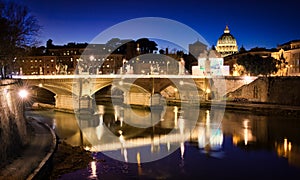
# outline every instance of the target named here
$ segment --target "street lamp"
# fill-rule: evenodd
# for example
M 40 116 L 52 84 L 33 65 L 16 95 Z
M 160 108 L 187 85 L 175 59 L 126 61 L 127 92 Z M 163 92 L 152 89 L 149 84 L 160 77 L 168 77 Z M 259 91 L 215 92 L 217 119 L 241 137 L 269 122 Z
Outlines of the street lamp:
M 168 60 L 167 62 L 167 75 L 168 73 L 168 67 L 170 62 Z
M 27 90 L 26 89 L 22 89 L 20 90 L 19 90 L 18 94 L 21 99 L 26 99 L 27 98 L 29 94 Z

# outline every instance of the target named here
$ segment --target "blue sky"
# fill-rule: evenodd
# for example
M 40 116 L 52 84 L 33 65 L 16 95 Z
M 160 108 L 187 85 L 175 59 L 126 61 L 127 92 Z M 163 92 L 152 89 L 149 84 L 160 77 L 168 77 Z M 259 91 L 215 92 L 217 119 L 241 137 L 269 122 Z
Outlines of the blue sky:
M 295 0 L 287 0 L 283 1 L 273 0 L 211 0 L 204 1 L 198 0 L 186 0 L 182 1 L 176 0 L 171 1 L 161 0 L 144 1 L 128 0 L 117 1 L 111 0 L 107 1 L 95 0 L 76 1 L 72 0 L 15 0 L 21 2 L 30 8 L 32 14 L 36 16 L 43 28 L 40 38 L 43 46 L 48 39 L 52 39 L 55 44 L 64 44 L 70 42 L 89 42 L 106 29 L 121 22 L 135 18 L 146 17 L 160 17 L 174 20 L 184 24 L 190 27 L 205 38 L 210 45 L 215 45 L 218 39 L 221 35 L 226 25 L 228 25 L 232 34 L 237 40 L 239 47 L 243 46 L 247 49 L 255 47 L 264 47 L 271 48 L 294 39 L 300 39 L 299 7 L 300 3 Z M 176 36 L 183 36 L 180 33 Z

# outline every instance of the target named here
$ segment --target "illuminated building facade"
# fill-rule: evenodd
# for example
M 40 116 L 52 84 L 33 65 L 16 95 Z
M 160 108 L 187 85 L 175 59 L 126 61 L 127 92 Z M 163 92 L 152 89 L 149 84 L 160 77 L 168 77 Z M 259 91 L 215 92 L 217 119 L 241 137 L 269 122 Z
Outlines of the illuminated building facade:
M 227 25 L 226 27 L 223 34 L 220 37 L 217 42 L 217 44 L 216 48 L 217 52 L 219 52 L 222 56 L 223 57 L 234 54 L 238 52 L 238 48 L 236 40 L 232 34 L 231 34 L 229 29 Z
M 74 74 L 74 72 L 78 73 L 80 69 L 78 65 L 82 66 L 82 71 L 91 74 L 105 74 L 118 73 L 119 69 L 123 66 L 123 60 L 124 56 L 121 54 L 111 53 L 109 49 L 105 47 L 105 44 L 80 44 L 71 43 L 61 46 L 53 46 L 45 49 L 43 52 L 36 55 L 25 56 L 17 57 L 13 63 L 13 75 L 55 75 L 60 74 L 65 75 Z
M 293 40 L 278 46 L 277 49 L 278 51 L 272 53 L 272 57 L 276 59 L 281 61 L 280 67 L 278 72 L 277 75 L 282 76 L 299 76 L 300 74 L 300 40 Z

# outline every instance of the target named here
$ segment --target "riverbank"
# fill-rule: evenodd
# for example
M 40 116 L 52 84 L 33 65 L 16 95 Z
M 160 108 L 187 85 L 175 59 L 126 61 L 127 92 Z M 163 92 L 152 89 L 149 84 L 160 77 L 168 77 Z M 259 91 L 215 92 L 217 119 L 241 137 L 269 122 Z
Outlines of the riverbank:
M 53 157 L 53 170 L 49 178 L 54 180 L 57 179 L 62 175 L 68 173 L 73 172 L 80 169 L 86 168 L 93 159 L 91 153 L 91 152 L 84 150 L 83 147 L 75 146 L 71 146 L 63 141 L 58 144 L 58 145 L 57 149 Z
M 52 156 L 55 150 L 56 146 L 56 136 L 53 130 L 46 124 L 30 118 L 27 119 L 29 134 L 30 132 L 30 140 L 28 144 L 24 148 L 22 152 L 14 157 L 10 162 L 0 169 L 0 179 L 39 179 L 43 177 L 47 177 L 49 175 L 48 173 L 51 169 L 51 164 Z
M 224 109 L 224 107 L 226 111 L 239 111 L 246 112 L 258 115 L 267 115 L 274 114 L 272 115 L 291 116 L 300 117 L 300 106 L 293 106 L 276 104 L 266 103 L 262 103 L 246 101 L 235 102 L 231 101 L 201 101 L 200 104 L 200 108 L 208 109 L 212 108 L 219 109 L 217 108 Z M 182 102 L 174 100 L 166 102 L 168 105 L 179 106 L 180 106 Z

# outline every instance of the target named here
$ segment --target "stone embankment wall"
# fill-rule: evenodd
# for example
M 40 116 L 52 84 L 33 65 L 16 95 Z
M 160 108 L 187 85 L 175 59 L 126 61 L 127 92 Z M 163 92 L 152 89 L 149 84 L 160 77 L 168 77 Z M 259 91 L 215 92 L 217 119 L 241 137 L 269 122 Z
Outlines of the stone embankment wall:
M 300 106 L 300 77 L 260 77 L 251 83 L 243 86 L 234 91 L 227 94 L 227 98 L 232 100 L 235 99 L 245 99 L 249 101 L 278 104 Z
M 216 76 L 215 78 L 214 76 L 212 80 L 213 84 L 212 91 L 217 92 L 218 92 L 217 99 L 219 99 L 227 94 L 227 93 L 232 92 L 245 85 L 246 84 L 248 84 L 258 78 L 256 77 L 249 77 L 246 79 L 245 77 L 235 76 L 230 76 L 220 77 Z
M 27 128 L 25 120 L 23 113 L 24 109 L 23 108 L 23 102 L 19 99 L 18 92 L 19 83 L 15 80 L 0 80 L 0 166 L 3 165 L 7 159 L 16 155 L 20 152 L 22 148 L 29 140 L 27 134 Z

